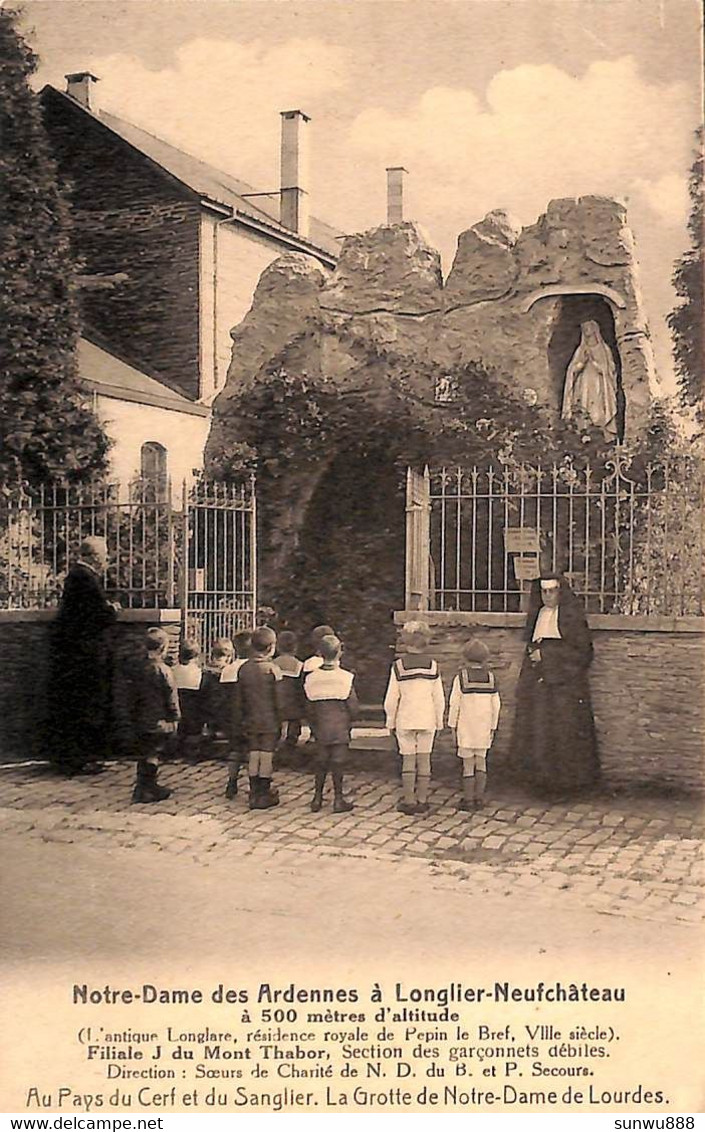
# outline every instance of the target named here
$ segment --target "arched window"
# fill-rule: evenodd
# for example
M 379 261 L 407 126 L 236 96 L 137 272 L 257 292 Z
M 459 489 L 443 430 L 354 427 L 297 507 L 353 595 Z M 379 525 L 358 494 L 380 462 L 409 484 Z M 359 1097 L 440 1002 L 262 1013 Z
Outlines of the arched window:
M 165 498 L 167 491 L 167 449 L 158 442 L 150 441 L 144 443 L 141 448 L 141 476 L 144 483 L 153 487 L 159 499 Z

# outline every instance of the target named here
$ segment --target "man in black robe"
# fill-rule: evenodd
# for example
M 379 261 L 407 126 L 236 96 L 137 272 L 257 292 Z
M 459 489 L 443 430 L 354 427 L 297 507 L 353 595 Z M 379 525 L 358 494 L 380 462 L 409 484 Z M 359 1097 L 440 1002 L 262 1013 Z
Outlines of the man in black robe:
M 533 582 L 526 631 L 526 651 L 517 686 L 515 722 L 512 743 L 513 764 L 520 774 L 533 788 L 544 794 L 563 794 L 593 786 L 599 780 L 600 768 L 588 681 L 588 670 L 593 658 L 593 647 L 582 604 L 561 575 L 544 576 Z
M 102 582 L 107 560 L 107 549 L 104 539 L 89 536 L 81 545 L 78 558 L 67 574 L 57 617 L 52 627 L 51 656 L 49 683 L 49 714 L 47 734 L 47 755 L 58 771 L 68 776 L 98 773 L 102 770 L 101 760 L 106 750 L 110 720 L 111 696 L 111 663 L 109 630 L 115 621 L 119 606 L 106 598 Z

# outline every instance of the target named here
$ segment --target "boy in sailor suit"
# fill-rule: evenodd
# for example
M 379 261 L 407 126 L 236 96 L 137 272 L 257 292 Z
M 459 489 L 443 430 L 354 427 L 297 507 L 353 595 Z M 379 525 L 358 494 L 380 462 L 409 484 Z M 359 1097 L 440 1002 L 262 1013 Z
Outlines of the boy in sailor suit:
M 451 689 L 448 725 L 457 735 L 457 755 L 462 761 L 463 796 L 459 808 L 466 811 L 480 809 L 485 790 L 487 774 L 486 758 L 498 724 L 500 709 L 500 699 L 493 674 L 488 667 L 489 651 L 481 640 L 471 639 L 465 644 L 462 653 L 465 664 L 455 678 Z
M 296 655 L 298 641 L 295 633 L 283 630 L 278 636 L 275 662 L 282 675 L 281 694 L 281 708 L 283 717 L 284 745 L 289 752 L 295 751 L 302 729 L 302 720 L 305 714 L 305 699 L 303 689 L 303 664 Z
M 324 636 L 335 636 L 335 631 L 330 625 L 319 625 L 312 630 L 310 634 L 310 641 L 313 652 L 303 663 L 303 674 L 305 679 L 309 672 L 313 671 L 322 665 L 323 661 L 319 649 L 320 642 Z
M 201 688 L 203 676 L 200 660 L 200 649 L 196 640 L 184 639 L 181 643 L 179 655 L 179 663 L 172 666 L 171 672 L 177 687 L 181 714 L 177 734 L 177 749 L 181 755 L 188 758 L 197 756 L 204 720 Z
M 442 729 L 444 724 L 445 702 L 443 689 L 436 661 L 427 654 L 431 630 L 422 622 L 407 622 L 400 636 L 401 654 L 392 666 L 384 706 L 387 727 L 396 737 L 402 761 L 402 776 L 403 796 L 397 807 L 400 812 L 410 815 L 429 813 L 428 795 L 431 771 L 431 753 L 436 731 Z
M 354 686 L 354 674 L 340 668 L 341 643 L 335 635 L 330 634 L 320 638 L 318 645 L 322 665 L 308 674 L 303 685 L 308 707 L 308 715 L 317 745 L 317 765 L 314 796 L 310 807 L 313 812 L 321 811 L 326 776 L 330 770 L 334 788 L 334 813 L 345 813 L 353 810 L 353 804 L 343 796 L 343 771 L 350 739 L 350 732 L 358 707 Z

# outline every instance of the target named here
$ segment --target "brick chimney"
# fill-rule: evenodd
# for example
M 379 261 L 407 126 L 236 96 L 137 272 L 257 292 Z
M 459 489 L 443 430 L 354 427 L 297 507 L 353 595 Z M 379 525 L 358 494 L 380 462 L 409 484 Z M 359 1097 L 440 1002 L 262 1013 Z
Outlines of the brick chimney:
M 387 167 L 387 225 L 401 223 L 404 219 L 404 179 L 408 171 L 403 167 Z
M 280 178 L 280 222 L 286 227 L 304 237 L 309 235 L 309 148 L 308 125 L 310 118 L 300 110 L 282 111 Z
M 99 103 L 97 89 L 98 78 L 90 72 L 85 71 L 65 75 L 67 83 L 66 93 L 86 109 L 95 115 L 99 115 Z

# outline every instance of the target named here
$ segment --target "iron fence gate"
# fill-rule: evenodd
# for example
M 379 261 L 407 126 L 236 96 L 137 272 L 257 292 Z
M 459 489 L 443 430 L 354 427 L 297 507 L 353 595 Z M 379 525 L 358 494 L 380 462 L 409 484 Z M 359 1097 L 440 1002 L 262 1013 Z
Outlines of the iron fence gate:
M 232 637 L 238 630 L 255 627 L 257 581 L 256 498 L 254 479 L 239 485 L 201 481 L 188 493 L 185 489 L 182 505 L 184 542 L 187 547 L 187 568 L 182 571 L 181 607 L 184 611 L 184 633 L 197 640 L 203 652 L 219 637 Z
M 91 535 L 103 537 L 107 542 L 109 563 L 103 581 L 109 596 L 128 609 L 181 608 L 184 631 L 197 639 L 205 652 L 214 639 L 254 625 L 256 606 L 256 498 L 254 480 L 235 486 L 201 480 L 194 487 L 182 486 L 180 508 L 175 506 L 170 483 L 140 477 L 126 485 L 108 483 L 42 488 L 32 492 L 20 488 L 0 490 L 0 610 L 45 609 L 57 606 L 65 575 L 83 539 Z
M 575 591 L 583 597 L 587 612 L 681 616 L 704 613 L 703 558 L 704 481 L 702 460 L 687 455 L 657 464 L 633 466 L 618 456 L 600 468 L 576 467 L 569 461 L 547 468 L 537 465 L 439 468 L 408 472 L 407 493 L 407 608 L 470 611 L 519 612 L 529 580 L 541 571 L 564 571 Z

